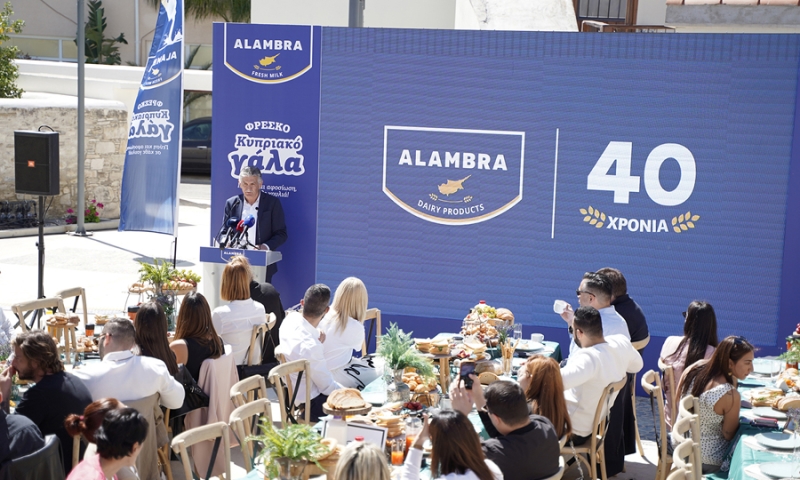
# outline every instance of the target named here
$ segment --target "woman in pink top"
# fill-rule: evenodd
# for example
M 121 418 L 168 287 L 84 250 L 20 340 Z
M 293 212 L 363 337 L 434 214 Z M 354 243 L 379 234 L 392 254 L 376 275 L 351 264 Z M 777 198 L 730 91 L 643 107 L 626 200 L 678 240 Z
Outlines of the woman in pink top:
M 700 360 L 709 359 L 718 345 L 717 324 L 715 313 L 712 305 L 706 302 L 696 300 L 691 302 L 688 308 L 683 314 L 685 319 L 684 328 L 684 336 L 671 336 L 666 339 L 662 347 L 660 358 L 663 363 L 673 366 L 674 382 L 679 383 L 685 369 Z M 672 406 L 670 400 L 671 396 L 668 384 L 664 381 L 666 423 L 671 430 L 674 415 L 672 411 L 677 409 Z
M 66 480 L 96 480 L 117 479 L 117 472 L 124 467 L 130 467 L 134 466 L 148 431 L 148 424 L 146 419 L 136 410 L 132 408 L 121 408 L 107 411 L 102 424 L 94 434 L 97 449 L 97 453 L 86 458 L 71 471 Z

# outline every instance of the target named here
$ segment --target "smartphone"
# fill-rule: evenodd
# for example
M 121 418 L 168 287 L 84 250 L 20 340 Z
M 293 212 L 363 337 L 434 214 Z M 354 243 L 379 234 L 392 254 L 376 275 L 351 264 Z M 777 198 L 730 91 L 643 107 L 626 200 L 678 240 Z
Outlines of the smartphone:
M 471 390 L 473 385 L 473 380 L 468 375 L 475 373 L 475 362 L 471 361 L 462 361 L 460 367 L 459 377 L 464 383 L 465 389 Z

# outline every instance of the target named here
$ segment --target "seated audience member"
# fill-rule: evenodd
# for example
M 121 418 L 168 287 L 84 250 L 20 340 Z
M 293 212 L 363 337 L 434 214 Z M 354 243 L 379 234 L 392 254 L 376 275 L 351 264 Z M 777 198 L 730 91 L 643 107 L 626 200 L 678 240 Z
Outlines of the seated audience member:
M 671 336 L 666 339 L 661 350 L 660 359 L 664 364 L 672 366 L 674 382 L 678 384 L 685 369 L 700 360 L 710 359 L 718 343 L 716 316 L 712 305 L 701 301 L 692 301 L 683 315 L 685 319 L 683 330 L 684 336 Z M 673 407 L 671 403 L 671 392 L 667 383 L 663 382 L 665 397 L 665 408 L 666 422 L 671 430 L 674 417 Z
M 94 434 L 97 453 L 82 460 L 69 475 L 66 480 L 105 480 L 111 478 L 118 479 L 117 473 L 124 468 L 130 468 L 134 466 L 148 432 L 148 423 L 144 416 L 132 408 L 112 409 L 106 413 L 101 425 Z
M 0 377 L 0 390 L 4 398 L 10 398 L 11 379 L 15 373 L 21 379 L 36 383 L 26 391 L 17 406 L 15 413 L 29 418 L 39 429 L 43 436 L 54 434 L 60 439 L 62 456 L 66 472 L 72 468 L 72 455 L 73 441 L 64 428 L 64 419 L 70 414 L 80 414 L 92 400 L 89 392 L 86 387 L 76 376 L 65 372 L 53 337 L 42 331 L 33 331 L 19 334 L 13 339 L 14 357 L 11 365 Z
M 561 371 L 568 411 L 572 422 L 572 432 L 571 439 L 575 445 L 583 445 L 593 433 L 595 426 L 593 422 L 596 409 L 604 388 L 610 384 L 622 380 L 629 373 L 637 373 L 643 366 L 643 360 L 626 337 L 619 335 L 604 336 L 604 326 L 599 312 L 591 306 L 582 306 L 575 312 L 573 326 L 575 338 L 579 348 L 570 355 Z M 617 391 L 608 403 L 613 404 Z
M 540 415 L 530 415 L 524 391 L 519 384 L 509 381 L 495 381 L 483 391 L 477 376 L 472 375 L 474 386 L 471 390 L 455 385 L 451 390 L 452 407 L 468 416 L 474 403 L 490 439 L 481 442 L 484 455 L 499 467 L 506 480 L 534 480 L 550 477 L 558 471 L 560 454 L 559 439 L 550 420 Z
M 719 343 L 710 360 L 701 360 L 685 371 L 679 387 L 679 398 L 691 394 L 699 399 L 700 440 L 703 468 L 703 474 L 712 473 L 718 470 L 738 429 L 741 398 L 737 388 L 738 380 L 742 380 L 753 372 L 754 348 L 745 338 L 738 336 L 729 336 Z
M 217 333 L 221 336 L 224 343 L 231 345 L 233 358 L 237 365 L 247 364 L 247 358 L 252 332 L 254 326 L 266 323 L 266 317 L 265 310 L 263 305 L 251 299 L 250 290 L 250 284 L 252 277 L 249 267 L 240 261 L 231 261 L 226 266 L 223 272 L 221 284 L 221 299 L 231 303 L 215 308 L 212 314 L 212 321 Z M 261 358 L 261 345 L 256 344 L 255 358 Z
M 39 450 L 45 446 L 44 439 L 38 427 L 28 418 L 22 415 L 16 414 L 7 414 L 4 409 L 0 409 L 0 466 L 8 461 L 31 454 Z M 3 396 L 0 392 L 0 403 L 3 403 Z
M 391 480 L 391 476 L 386 457 L 384 451 L 376 445 L 360 441 L 356 441 L 348 444 L 340 455 L 332 480 Z
M 231 258 L 231 263 L 239 262 L 246 265 L 251 272 L 250 289 L 250 296 L 252 300 L 263 305 L 266 314 L 274 313 L 276 318 L 275 326 L 271 328 L 269 333 L 270 337 L 264 342 L 262 354 L 262 364 L 278 363 L 275 354 L 275 348 L 279 343 L 279 329 L 285 317 L 285 312 L 278 292 L 271 283 L 257 281 L 250 265 L 246 257 L 239 255 Z
M 162 361 L 167 367 L 170 375 L 175 376 L 178 369 L 178 363 L 174 354 L 169 348 L 167 317 L 161 305 L 157 302 L 153 301 L 142 304 L 134 319 L 135 337 L 135 342 L 140 355 L 154 358 Z
M 353 350 L 361 351 L 365 336 L 363 323 L 366 316 L 368 297 L 366 288 L 362 281 L 355 277 L 348 277 L 341 282 L 335 293 L 331 309 L 325 316 L 320 324 L 320 329 L 325 335 L 325 340 L 323 344 L 324 355 L 329 369 L 337 382 L 346 387 L 362 390 L 371 382 L 379 376 L 371 360 L 364 360 L 353 357 Z
M 223 344 L 215 329 L 212 321 L 210 308 L 204 296 L 196 292 L 191 292 L 183 298 L 176 323 L 176 331 L 174 341 L 170 343 L 169 347 L 175 355 L 178 364 L 183 364 L 197 382 L 202 362 L 209 358 L 215 359 L 224 354 Z
M 518 378 L 520 386 L 523 390 L 530 405 L 531 413 L 535 415 L 540 415 L 550 420 L 559 439 L 571 433 L 572 427 L 565 400 L 563 383 L 558 363 L 553 358 L 540 355 L 531 356 L 519 371 Z
M 82 415 L 73 414 L 68 416 L 64 423 L 66 430 L 71 436 L 82 435 L 89 443 L 83 458 L 87 459 L 97 454 L 95 434 L 98 429 L 102 424 L 107 412 L 118 409 L 125 408 L 125 405 L 113 398 L 104 398 L 90 404 L 84 411 Z M 122 467 L 116 474 L 117 480 L 138 480 L 138 476 L 132 467 Z
M 423 422 L 423 429 L 408 452 L 405 462 L 400 472 L 399 480 L 419 480 L 423 453 L 423 445 L 429 437 L 432 447 L 430 460 L 431 478 L 435 480 L 502 480 L 504 476 L 498 466 L 491 460 L 484 457 L 479 438 L 467 416 L 460 411 L 442 410 L 429 420 L 426 416 Z
M 611 283 L 607 277 L 594 272 L 586 272 L 576 292 L 580 307 L 589 306 L 594 308 L 600 313 L 603 331 L 606 336 L 615 335 L 621 335 L 630 340 L 630 335 L 627 324 L 611 304 L 612 296 L 612 288 Z M 570 334 L 574 340 L 573 323 L 574 313 L 570 304 L 561 315 L 567 323 Z M 570 355 L 580 347 L 574 341 L 570 343 L 569 351 Z
M 628 295 L 627 286 L 627 282 L 624 276 L 618 269 L 607 267 L 598 270 L 596 273 L 607 276 L 612 286 L 612 299 L 611 304 L 617 312 L 626 322 L 632 343 L 644 340 L 649 336 L 649 330 L 645 316 L 640 306 Z
M 330 393 L 334 390 L 342 387 L 334 379 L 325 362 L 323 350 L 323 345 L 320 340 L 321 333 L 317 328 L 323 317 L 329 311 L 330 289 L 325 284 L 315 284 L 308 288 L 304 297 L 304 305 L 302 313 L 290 311 L 280 329 L 280 341 L 281 349 L 285 354 L 287 362 L 302 359 L 309 360 L 311 371 L 311 391 L 309 395 L 311 403 L 304 408 L 310 408 L 311 422 L 317 422 L 320 416 L 324 415 L 322 407 Z M 305 381 L 301 381 L 297 388 L 297 394 L 296 401 L 298 405 L 305 401 Z M 292 374 L 291 381 L 295 385 L 297 374 Z
M 73 373 L 86 385 L 93 399 L 116 398 L 125 401 L 136 400 L 148 397 L 156 393 L 160 393 L 160 404 L 167 408 L 178 409 L 183 403 L 185 393 L 183 385 L 173 378 L 163 361 L 149 356 L 137 356 L 131 351 L 135 343 L 135 333 L 133 324 L 130 320 L 122 318 L 112 318 L 105 326 L 101 338 L 104 354 L 101 362 L 91 364 Z

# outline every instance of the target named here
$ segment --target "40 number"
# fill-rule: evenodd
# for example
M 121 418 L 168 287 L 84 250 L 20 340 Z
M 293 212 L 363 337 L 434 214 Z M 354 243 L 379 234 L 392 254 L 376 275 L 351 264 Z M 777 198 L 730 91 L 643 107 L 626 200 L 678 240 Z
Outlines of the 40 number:
M 690 197 L 694 188 L 696 176 L 696 164 L 692 153 L 683 145 L 672 143 L 665 143 L 654 148 L 647 157 L 644 170 L 644 186 L 649 197 L 657 204 L 667 206 L 680 205 Z M 632 142 L 611 141 L 595 164 L 587 178 L 587 190 L 614 191 L 614 203 L 629 203 L 629 193 L 640 191 L 640 177 L 630 175 L 632 148 Z M 662 187 L 659 177 L 660 169 L 666 159 L 676 159 L 681 171 L 680 181 L 675 189 L 668 191 Z M 609 173 L 616 162 L 615 174 Z

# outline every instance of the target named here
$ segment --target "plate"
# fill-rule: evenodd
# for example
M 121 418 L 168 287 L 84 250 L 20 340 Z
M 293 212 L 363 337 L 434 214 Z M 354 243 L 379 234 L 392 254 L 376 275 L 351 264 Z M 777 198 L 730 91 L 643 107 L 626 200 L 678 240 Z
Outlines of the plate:
M 756 387 L 765 387 L 766 383 L 762 380 L 752 377 L 748 377 L 744 380 L 738 381 L 738 386 L 743 387 L 755 388 Z
M 792 478 L 793 466 L 791 462 L 787 463 L 779 462 L 772 462 L 760 464 L 758 466 L 761 472 L 773 478 Z M 795 476 L 800 473 L 800 468 L 794 470 Z
M 769 418 L 780 420 L 785 420 L 787 417 L 786 413 L 776 410 L 770 407 L 756 407 L 752 409 L 752 414 L 758 417 Z
M 516 349 L 523 351 L 537 351 L 542 350 L 545 348 L 542 343 L 529 340 L 522 340 L 519 344 Z
M 752 364 L 754 373 L 762 375 L 776 375 L 780 373 L 782 365 L 782 361 L 767 359 L 754 359 Z
M 756 441 L 761 445 L 768 448 L 784 450 L 793 450 L 795 445 L 800 446 L 800 437 L 793 440 L 792 435 L 780 432 L 768 432 L 757 434 L 755 437 Z M 790 472 L 783 476 L 791 477 Z

